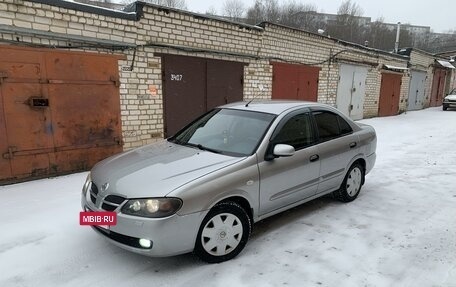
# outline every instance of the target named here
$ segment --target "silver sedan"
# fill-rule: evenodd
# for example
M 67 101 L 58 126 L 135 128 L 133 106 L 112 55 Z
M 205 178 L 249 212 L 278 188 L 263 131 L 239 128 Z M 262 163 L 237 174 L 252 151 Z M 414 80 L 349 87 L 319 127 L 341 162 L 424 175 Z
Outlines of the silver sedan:
M 131 251 L 151 256 L 171 256 L 192 251 L 203 260 L 212 263 L 226 261 L 238 255 L 245 246 L 252 231 L 253 223 L 321 196 L 331 193 L 339 200 L 349 202 L 357 198 L 365 179 L 365 175 L 373 168 L 376 157 L 376 133 L 372 127 L 355 123 L 332 107 L 322 104 L 302 102 L 270 102 L 234 103 L 217 108 L 203 115 L 166 140 L 122 153 L 103 160 L 92 169 L 83 188 L 82 206 L 85 211 L 114 211 L 117 215 L 117 225 L 108 227 L 97 226 L 93 228 L 114 244 Z

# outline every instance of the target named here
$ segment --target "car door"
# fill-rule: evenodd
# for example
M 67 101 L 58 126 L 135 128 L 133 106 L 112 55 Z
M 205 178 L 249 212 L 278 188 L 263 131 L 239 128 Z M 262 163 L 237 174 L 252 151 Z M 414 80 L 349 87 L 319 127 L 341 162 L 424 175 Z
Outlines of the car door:
M 320 182 L 318 188 L 317 193 L 322 193 L 339 188 L 345 176 L 346 171 L 349 167 L 350 162 L 359 153 L 359 139 L 345 119 L 333 112 L 324 110 L 317 110 L 312 112 L 319 139 L 318 150 L 318 154 L 321 162 L 320 173 Z
M 283 207 L 314 195 L 317 191 L 320 166 L 315 145 L 316 139 L 314 128 L 310 112 L 307 110 L 299 110 L 291 113 L 287 116 L 283 118 L 275 130 L 270 139 L 269 147 L 264 160 L 259 162 L 260 178 L 261 178 L 260 189 L 260 215 L 263 215 Z M 272 150 L 276 144 L 287 144 L 295 147 L 295 152 L 292 156 L 286 157 L 272 157 Z

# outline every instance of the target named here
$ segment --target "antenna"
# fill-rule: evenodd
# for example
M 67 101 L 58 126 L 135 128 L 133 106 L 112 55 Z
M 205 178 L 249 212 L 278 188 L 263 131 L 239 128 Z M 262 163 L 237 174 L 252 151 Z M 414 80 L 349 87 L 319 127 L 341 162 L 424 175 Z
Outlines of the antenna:
M 255 95 L 254 96 L 250 101 L 245 104 L 245 107 L 248 107 L 250 103 L 256 99 L 257 97 L 257 96 L 261 95 L 264 90 L 264 86 L 262 84 L 258 84 L 257 86 L 260 91 L 260 92 Z

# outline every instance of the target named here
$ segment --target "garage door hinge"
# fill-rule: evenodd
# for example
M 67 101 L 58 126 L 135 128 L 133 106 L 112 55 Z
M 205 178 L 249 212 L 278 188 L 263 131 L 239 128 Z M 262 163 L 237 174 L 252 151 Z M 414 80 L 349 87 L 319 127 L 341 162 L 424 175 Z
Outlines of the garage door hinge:
M 111 81 L 116 85 L 114 86 L 118 87 L 120 86 L 120 82 L 118 78 L 114 76 L 110 76 L 110 81 Z
M 17 147 L 13 146 L 9 146 L 11 147 L 8 147 L 8 152 L 3 154 L 3 158 L 6 159 L 12 159 L 14 157 L 14 153 L 17 151 Z
M 8 76 L 7 72 L 1 71 L 0 72 L 0 84 L 2 84 L 5 78 L 8 78 Z
M 114 140 L 118 145 L 122 146 L 124 143 L 122 139 L 118 137 L 114 137 Z

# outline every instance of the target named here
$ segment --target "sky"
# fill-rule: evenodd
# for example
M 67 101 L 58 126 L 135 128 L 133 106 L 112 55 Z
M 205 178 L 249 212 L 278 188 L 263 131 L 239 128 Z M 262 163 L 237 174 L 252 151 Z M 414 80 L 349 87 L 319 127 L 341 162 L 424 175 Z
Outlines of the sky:
M 451 29 L 456 30 L 456 23 L 455 18 L 456 4 L 455 0 L 396 0 L 383 0 L 379 1 L 365 0 L 352 1 L 360 5 L 364 12 L 364 16 L 371 17 L 373 21 L 382 16 L 385 22 L 391 23 L 395 23 L 399 22 L 422 26 L 430 26 L 434 32 L 446 32 Z M 223 6 L 224 1 L 192 0 L 186 0 L 187 6 L 189 10 L 202 13 L 207 12 L 212 5 L 219 13 Z M 318 12 L 332 13 L 336 14 L 338 6 L 344 1 L 340 0 L 314 0 L 309 1 L 295 0 L 297 2 L 301 2 L 305 4 L 313 4 L 318 7 Z M 248 8 L 253 5 L 254 0 L 242 0 Z M 280 3 L 288 1 L 278 0 Z

